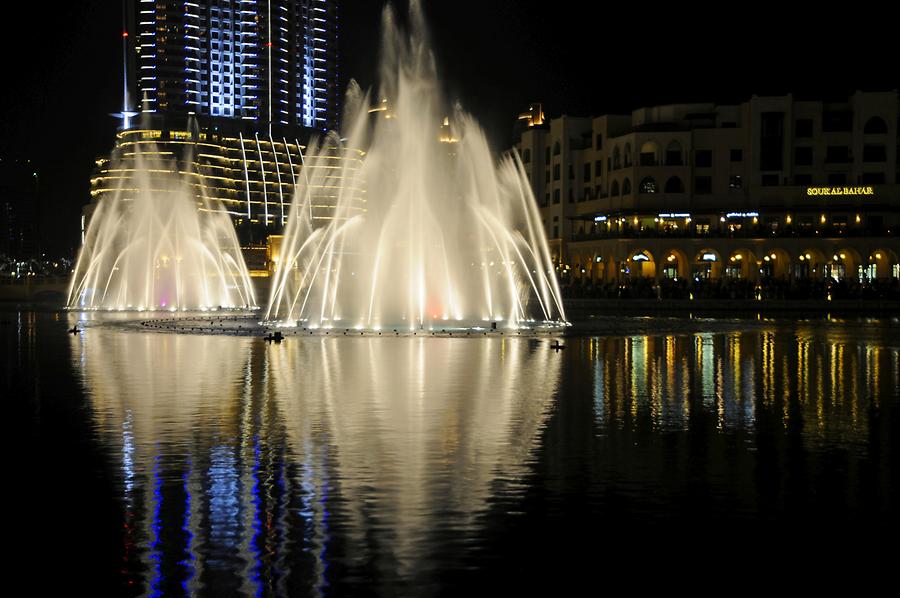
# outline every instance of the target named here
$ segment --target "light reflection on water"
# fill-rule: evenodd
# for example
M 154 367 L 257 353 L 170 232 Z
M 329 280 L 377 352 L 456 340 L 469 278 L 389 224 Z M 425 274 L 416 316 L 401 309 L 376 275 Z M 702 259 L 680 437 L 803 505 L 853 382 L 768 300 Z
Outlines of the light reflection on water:
M 129 574 L 143 577 L 152 594 L 203 587 L 217 593 L 286 593 L 292 584 L 304 584 L 321 593 L 328 584 L 329 563 L 337 553 L 342 570 L 377 565 L 399 580 L 410 579 L 438 566 L 430 555 L 442 535 L 459 539 L 477 530 L 477 518 L 493 492 L 504 488 L 511 493 L 524 476 L 559 382 L 560 357 L 527 339 L 501 339 L 307 338 L 272 346 L 248 338 L 132 333 L 95 328 L 71 340 L 75 368 L 81 371 L 100 437 L 121 463 L 120 485 L 134 539 L 125 558 Z M 340 547 L 333 547 L 335 518 L 341 529 Z
M 523 573 L 582 552 L 570 538 L 588 534 L 610 565 L 623 566 L 628 542 L 656 529 L 738 539 L 758 528 L 774 539 L 798 537 L 796 521 L 828 534 L 821 546 L 841 550 L 827 539 L 844 525 L 876 530 L 897 514 L 897 429 L 900 347 L 896 328 L 845 324 L 744 325 L 727 330 L 569 338 L 564 351 L 554 353 L 544 341 L 520 339 L 299 338 L 268 346 L 256 338 L 138 333 L 97 326 L 67 336 L 65 319 L 24 312 L 7 316 L 2 331 L 11 350 L 5 385 L 10 397 L 20 397 L 26 420 L 57 431 L 38 472 L 47 502 L 80 490 L 72 480 L 91 480 L 81 449 L 62 432 L 83 435 L 105 458 L 99 488 L 87 496 L 96 501 L 105 487 L 121 507 L 115 527 L 114 574 L 123 593 L 178 595 L 434 594 L 448 582 L 467 588 L 473 579 L 523 580 Z M 105 546 L 100 521 L 96 538 L 78 539 L 92 549 Z M 68 408 L 83 404 L 91 422 L 81 424 Z M 69 418 L 62 427 L 51 428 L 59 414 Z M 49 532 L 66 538 L 66 526 Z

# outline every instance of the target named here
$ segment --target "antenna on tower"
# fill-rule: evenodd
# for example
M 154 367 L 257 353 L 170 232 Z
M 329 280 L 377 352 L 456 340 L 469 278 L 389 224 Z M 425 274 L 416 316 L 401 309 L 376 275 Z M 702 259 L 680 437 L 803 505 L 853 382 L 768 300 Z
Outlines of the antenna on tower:
M 131 125 L 131 118 L 138 113 L 131 110 L 128 83 L 128 40 L 129 34 L 127 27 L 126 15 L 123 3 L 122 51 L 123 81 L 123 98 L 122 111 L 117 113 L 112 113 L 111 115 L 122 120 L 122 129 L 128 129 Z

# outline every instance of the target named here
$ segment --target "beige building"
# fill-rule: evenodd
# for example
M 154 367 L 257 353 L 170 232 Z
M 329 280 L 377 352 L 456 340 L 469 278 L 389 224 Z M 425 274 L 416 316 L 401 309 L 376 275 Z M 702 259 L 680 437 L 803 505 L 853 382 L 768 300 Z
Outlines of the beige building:
M 803 278 L 864 280 L 900 278 L 900 149 L 898 145 L 898 92 L 858 93 L 841 102 L 805 101 L 792 96 L 754 97 L 739 105 L 681 104 L 641 108 L 628 115 L 544 119 L 539 104 L 521 116 L 521 134 L 515 146 L 528 173 L 561 277 L 576 282 L 613 282 L 633 277 L 682 278 L 686 277 L 796 280 Z

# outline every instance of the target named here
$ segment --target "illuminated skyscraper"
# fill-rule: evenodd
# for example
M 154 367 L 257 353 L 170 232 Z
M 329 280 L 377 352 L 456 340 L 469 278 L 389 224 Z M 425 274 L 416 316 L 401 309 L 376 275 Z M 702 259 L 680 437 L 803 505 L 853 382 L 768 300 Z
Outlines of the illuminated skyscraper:
M 333 0 L 125 0 L 125 29 L 123 33 L 130 105 L 125 107 L 144 113 L 156 113 L 173 119 L 194 116 L 202 123 L 214 124 L 221 119 L 246 121 L 242 129 L 252 128 L 261 132 L 302 127 L 319 130 L 337 127 L 340 90 L 338 64 L 338 4 Z

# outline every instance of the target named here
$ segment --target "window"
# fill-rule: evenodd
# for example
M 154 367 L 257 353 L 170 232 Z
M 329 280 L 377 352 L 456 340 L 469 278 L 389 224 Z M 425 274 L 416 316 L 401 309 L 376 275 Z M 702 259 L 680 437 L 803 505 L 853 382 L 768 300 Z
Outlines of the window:
M 695 167 L 712 167 L 712 150 L 697 150 L 695 154 Z
M 610 192 L 611 196 L 619 196 L 619 185 L 618 181 L 613 181 Z
M 775 174 L 763 174 L 761 178 L 761 186 L 779 186 L 779 175 Z
M 588 183 L 591 179 L 591 164 L 588 162 L 583 165 L 583 181 Z
M 550 193 L 548 192 L 546 192 L 544 198 L 544 204 L 542 205 L 546 206 L 549 205 L 550 201 Z
M 794 185 L 799 186 L 808 186 L 812 185 L 812 174 L 795 174 L 794 177 Z
M 553 150 L 553 156 L 560 155 L 561 147 L 559 142 L 558 141 L 554 143 Z
M 852 131 L 853 114 L 852 111 L 846 110 L 844 111 L 827 111 L 823 113 L 823 132 L 848 132 Z
M 826 152 L 825 163 L 848 163 L 852 162 L 850 150 L 849 146 L 826 146 Z
M 882 144 L 865 144 L 863 150 L 863 162 L 886 162 L 887 160 L 886 146 Z
M 550 170 L 545 170 L 545 184 L 549 183 L 550 181 Z
M 583 190 L 583 192 L 581 200 L 583 201 L 587 201 L 591 200 L 591 188 L 586 186 Z
M 813 163 L 813 147 L 795 147 L 794 163 L 798 166 L 811 166 Z
M 575 200 L 574 195 L 574 190 L 571 188 L 569 188 L 568 193 L 568 203 L 574 203 Z
M 697 176 L 694 180 L 694 192 L 697 194 L 712 194 L 712 177 L 708 176 Z
M 545 164 L 549 165 L 551 161 L 550 147 L 549 149 L 549 147 L 545 149 Z
M 684 193 L 684 185 L 681 179 L 676 176 L 671 176 L 666 182 L 664 190 L 665 190 L 665 193 Z
M 841 186 L 847 183 L 847 173 L 830 173 L 828 176 L 828 185 L 833 186 Z
M 630 178 L 625 178 L 623 182 L 622 188 L 622 192 L 623 196 L 631 194 L 632 189 L 631 188 Z
M 601 176 L 602 168 L 602 160 L 597 160 L 594 165 L 595 177 L 599 178 Z
M 556 188 L 553 192 L 553 204 L 559 204 L 560 202 L 560 190 Z
M 885 174 L 880 172 L 878 173 L 863 173 L 860 181 L 864 184 L 872 185 L 883 184 L 885 183 Z
M 603 138 L 602 134 L 597 134 L 595 137 L 595 149 L 600 150 L 602 149 L 603 142 Z
M 795 122 L 795 137 L 800 138 L 809 138 L 813 137 L 813 119 L 797 119 Z
M 678 141 L 673 141 L 666 147 L 666 165 L 683 165 L 683 156 L 682 147 Z
M 553 180 L 555 181 L 559 181 L 560 179 L 561 169 L 561 165 L 557 164 L 553 166 Z
M 652 141 L 648 141 L 643 143 L 640 149 L 639 158 L 639 164 L 642 166 L 655 166 L 657 162 L 658 147 L 656 143 Z
M 734 190 L 738 190 L 742 189 L 742 175 L 733 175 L 729 177 L 729 189 L 733 191 Z
M 575 174 L 574 165 L 570 164 L 568 168 L 568 177 L 570 180 L 575 178 Z
M 761 116 L 760 139 L 760 170 L 767 171 L 783 170 L 784 120 L 785 114 L 781 112 L 763 112 Z
M 639 188 L 639 192 L 642 194 L 652 194 L 657 193 L 657 188 L 655 180 L 651 177 L 645 177 L 641 182 Z
M 881 118 L 876 116 L 869 119 L 864 126 L 864 134 L 887 134 L 887 123 Z
M 742 149 L 730 149 L 730 162 L 741 162 L 743 159 L 743 154 Z

